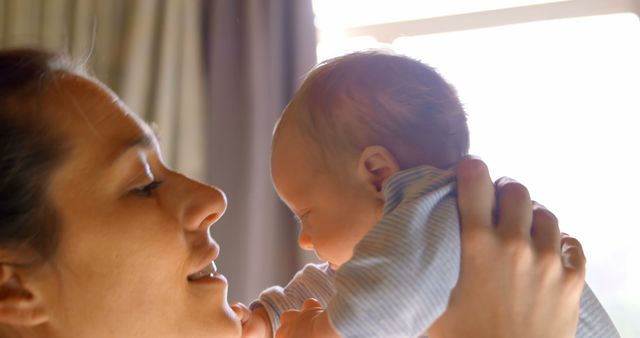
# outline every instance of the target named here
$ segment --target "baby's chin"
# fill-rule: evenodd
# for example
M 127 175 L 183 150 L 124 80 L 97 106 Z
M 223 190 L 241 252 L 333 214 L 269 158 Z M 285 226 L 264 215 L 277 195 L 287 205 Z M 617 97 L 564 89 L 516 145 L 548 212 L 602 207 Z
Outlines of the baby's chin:
M 350 259 L 343 260 L 337 260 L 339 259 L 333 260 L 329 259 L 327 260 L 320 258 L 322 260 L 328 262 L 328 263 L 331 268 L 331 269 L 336 270 L 340 268 L 341 266 L 342 265 L 346 263 Z
M 316 257 L 320 260 L 324 262 L 327 262 L 331 268 L 331 269 L 336 270 L 342 265 L 348 262 L 352 257 L 352 254 L 347 257 L 345 257 L 345 255 L 338 256 L 340 255 L 331 255 L 324 253 L 320 251 L 315 251 Z

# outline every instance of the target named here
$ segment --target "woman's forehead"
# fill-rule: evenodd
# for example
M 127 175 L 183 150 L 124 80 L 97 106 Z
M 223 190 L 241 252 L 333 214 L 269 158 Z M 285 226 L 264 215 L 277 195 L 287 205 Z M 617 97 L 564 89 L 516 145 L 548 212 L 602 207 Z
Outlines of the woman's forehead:
M 52 128 L 62 128 L 63 133 L 69 136 L 84 138 L 85 143 L 93 139 L 116 143 L 125 143 L 147 132 L 148 126 L 138 118 L 121 102 L 117 96 L 106 87 L 95 81 L 81 76 L 70 74 L 65 74 L 56 79 L 54 84 L 45 92 L 44 101 L 46 112 L 51 118 Z
M 63 171 L 77 179 L 85 173 L 100 173 L 110 169 L 120 154 L 138 140 L 152 134 L 148 125 L 135 116 L 110 90 L 94 80 L 74 75 L 66 75 L 60 77 L 45 93 L 43 102 L 46 114 L 52 117 L 45 122 L 60 133 L 72 150 Z
M 122 154 L 136 142 L 151 134 L 148 126 L 128 110 L 108 89 L 90 79 L 75 76 L 61 78 L 45 96 L 43 103 L 51 105 L 45 108 L 53 118 L 47 122 L 59 132 L 69 146 L 70 151 L 64 162 L 54 174 L 51 188 L 57 200 L 73 199 L 77 195 L 94 197 L 97 191 L 107 191 L 113 184 L 113 179 L 118 177 L 121 166 L 115 165 Z M 155 139 L 151 138 L 155 145 Z

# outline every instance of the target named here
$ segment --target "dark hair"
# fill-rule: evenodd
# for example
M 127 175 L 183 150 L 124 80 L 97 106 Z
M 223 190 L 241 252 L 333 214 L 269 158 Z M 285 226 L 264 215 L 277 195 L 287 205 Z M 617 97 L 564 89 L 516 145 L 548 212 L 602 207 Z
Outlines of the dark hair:
M 453 165 L 468 152 L 469 138 L 465 112 L 454 88 L 443 79 L 435 69 L 417 60 L 388 52 L 374 51 L 356 52 L 325 61 L 319 65 L 309 74 L 282 118 L 287 119 L 287 114 L 293 113 L 306 129 L 307 134 L 328 148 L 332 147 L 343 151 L 348 144 L 352 153 L 357 153 L 367 146 L 376 144 L 385 146 L 396 156 L 402 169 L 424 164 L 442 167 Z
M 40 98 L 43 91 L 62 73 L 74 73 L 73 69 L 63 57 L 45 51 L 26 49 L 0 51 L 0 249 L 14 250 L 20 254 L 26 252 L 38 254 L 36 262 L 50 257 L 56 250 L 59 218 L 55 209 L 48 197 L 48 187 L 51 175 L 64 156 L 66 147 L 61 136 L 48 126 L 41 110 L 44 104 Z M 25 262 L 2 262 L 7 263 L 23 264 Z

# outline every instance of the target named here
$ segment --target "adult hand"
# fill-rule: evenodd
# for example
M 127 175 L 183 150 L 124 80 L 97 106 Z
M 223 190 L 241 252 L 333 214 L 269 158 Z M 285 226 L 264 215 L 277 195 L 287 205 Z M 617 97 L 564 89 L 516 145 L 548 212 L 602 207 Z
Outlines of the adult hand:
M 428 331 L 429 337 L 575 337 L 581 292 L 584 285 L 585 259 L 580 244 L 576 239 L 560 234 L 555 216 L 543 207 L 531 202 L 527 188 L 511 179 L 499 179 L 495 185 L 496 195 L 486 165 L 478 159 L 467 158 L 460 163 L 458 171 L 458 200 L 461 222 L 461 269 L 458 282 L 451 295 L 447 310 Z

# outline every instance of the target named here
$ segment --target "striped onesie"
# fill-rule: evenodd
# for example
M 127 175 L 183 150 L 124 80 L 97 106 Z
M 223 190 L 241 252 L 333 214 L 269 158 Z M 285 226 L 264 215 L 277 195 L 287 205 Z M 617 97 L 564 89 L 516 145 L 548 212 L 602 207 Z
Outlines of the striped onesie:
M 299 271 L 286 287 L 272 287 L 262 292 L 258 300 L 251 307 L 263 306 L 269 315 L 274 331 L 280 326 L 279 318 L 284 311 L 300 308 L 305 299 L 316 298 L 326 307 L 331 323 L 337 333 L 346 338 L 367 337 L 391 338 L 396 337 L 414 338 L 423 334 L 447 307 L 450 292 L 457 282 L 460 263 L 460 237 L 459 222 L 455 196 L 455 174 L 451 171 L 446 171 L 427 166 L 421 166 L 399 172 L 388 180 L 383 189 L 385 198 L 384 215 L 381 221 L 373 227 L 357 245 L 350 260 L 335 271 L 326 264 L 309 264 Z M 619 336 L 611 320 L 589 287 L 585 285 L 581 300 L 577 337 L 591 337 L 606 338 Z

